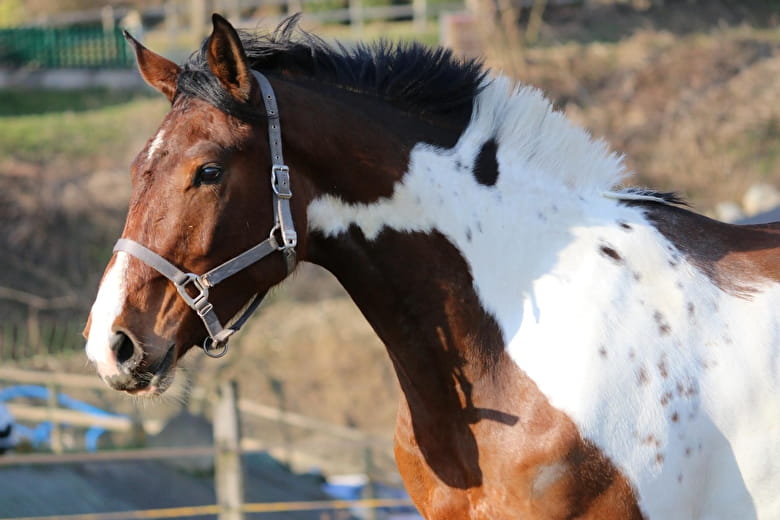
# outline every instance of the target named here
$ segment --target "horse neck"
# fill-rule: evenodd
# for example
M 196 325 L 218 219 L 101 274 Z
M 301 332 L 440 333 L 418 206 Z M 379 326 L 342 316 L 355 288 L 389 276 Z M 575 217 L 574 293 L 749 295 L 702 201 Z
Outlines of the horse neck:
M 592 201 L 576 193 L 561 177 L 540 175 L 535 169 L 551 162 L 549 144 L 527 145 L 528 135 L 545 129 L 558 138 L 563 130 L 559 117 L 549 114 L 549 104 L 533 92 L 520 108 L 505 103 L 506 85 L 498 81 L 475 101 L 475 113 L 469 124 L 456 130 L 414 118 L 368 98 L 312 84 L 285 82 L 280 89 L 280 105 L 289 156 L 295 158 L 312 191 L 306 195 L 309 236 L 304 258 L 324 266 L 338 277 L 390 350 L 405 391 L 422 394 L 421 387 L 430 388 L 432 367 L 436 367 L 442 387 L 452 388 L 452 373 L 480 372 L 494 366 L 502 356 L 507 330 L 494 319 L 502 313 L 513 313 L 531 281 L 549 268 L 558 249 L 570 238 L 564 230 L 580 218 Z M 540 120 L 522 135 L 502 136 L 502 106 Z M 518 157 L 519 171 L 507 167 L 500 173 L 497 159 L 502 153 L 515 161 L 512 140 L 526 143 L 524 149 L 536 159 Z M 493 304 L 506 292 L 506 283 L 517 291 L 507 296 L 516 300 L 510 306 L 485 307 L 485 293 Z M 572 140 L 579 144 L 588 137 L 577 129 Z M 535 254 L 515 254 L 530 245 Z M 296 109 L 284 111 L 284 101 Z
M 486 370 L 502 353 L 502 341 L 495 323 L 482 309 L 473 288 L 468 267 L 455 247 L 441 234 L 427 230 L 419 233 L 388 229 L 378 238 L 354 226 L 332 234 L 315 229 L 310 218 L 303 259 L 322 265 L 338 278 L 386 345 L 408 403 L 413 410 L 415 428 L 433 428 L 447 417 L 457 417 L 465 435 L 467 424 L 474 421 L 469 382 L 478 379 L 472 370 Z M 442 149 L 454 146 L 461 131 L 431 124 L 359 96 L 315 89 L 305 83 L 277 83 L 286 155 L 294 176 L 303 177 L 306 183 L 305 200 L 332 199 L 348 211 L 350 207 L 368 207 L 392 198 L 404 176 L 412 167 L 413 149 L 432 145 Z M 452 449 L 453 437 L 447 432 L 447 438 L 432 444 L 431 450 Z M 285 111 L 285 104 L 296 109 Z
M 542 260 L 549 256 L 541 255 L 528 275 L 529 282 L 519 282 L 515 269 L 507 269 L 523 258 L 502 256 L 500 248 L 532 239 L 530 229 L 526 235 L 487 237 L 494 216 L 487 214 L 479 216 L 485 229 L 480 229 L 479 221 L 467 223 L 472 213 L 464 201 L 463 220 L 454 215 L 439 225 L 449 231 L 446 235 L 436 229 L 415 230 L 390 225 L 373 235 L 371 217 L 358 218 L 341 231 L 330 233 L 316 228 L 310 232 L 307 259 L 323 266 L 337 276 L 386 346 L 404 396 L 395 434 L 400 446 L 417 446 L 439 479 L 452 487 L 467 489 L 481 484 L 480 456 L 473 430 L 477 423 L 483 429 L 515 424 L 521 415 L 531 422 L 545 411 L 537 391 L 506 354 L 504 327 L 496 319 L 497 314 L 485 308 L 482 291 L 493 292 L 504 282 L 511 288 L 505 293 L 513 306 L 522 305 L 523 293 L 510 290 L 530 283 L 530 277 L 542 268 Z M 465 229 L 471 225 L 471 241 L 478 250 L 484 248 L 482 258 L 453 235 L 455 225 Z M 485 270 L 492 270 L 489 281 L 495 285 L 487 288 L 482 283 Z M 423 215 L 405 215 L 424 224 Z M 404 209 L 389 212 L 396 215 L 404 215 Z M 429 196 L 437 197 L 443 194 L 433 192 Z M 481 277 L 479 284 L 472 273 Z
M 472 288 L 469 269 L 456 249 L 440 234 L 398 232 L 386 231 L 380 241 L 357 228 L 330 236 L 314 229 L 309 218 L 310 231 L 301 258 L 321 265 L 337 276 L 387 345 L 400 373 L 407 374 L 411 393 L 418 385 L 417 371 L 442 366 L 447 373 L 463 363 L 461 358 L 472 357 L 460 339 L 465 333 L 490 338 L 489 344 L 502 343 L 488 323 Z M 392 198 L 405 174 L 412 168 L 413 150 L 419 146 L 445 149 L 455 145 L 463 129 L 449 121 L 433 123 L 396 110 L 375 99 L 301 80 L 292 81 L 276 78 L 274 82 L 279 100 L 286 155 L 294 176 L 305 184 L 302 200 L 312 209 L 311 202 L 323 198 L 336 201 L 342 207 L 368 207 Z M 489 331 L 466 330 L 472 322 Z M 430 265 L 448 266 L 432 273 Z M 454 304 L 469 299 L 468 307 Z M 399 256 L 408 258 L 409 262 L 398 262 Z M 436 327 L 429 327 L 432 315 Z
M 455 487 L 468 488 L 479 485 L 481 478 L 475 441 L 469 427 L 480 419 L 474 382 L 500 364 L 503 348 L 499 330 L 492 318 L 483 311 L 473 290 L 467 266 L 452 245 L 440 234 L 409 233 L 387 230 L 377 240 L 368 240 L 358 228 L 354 227 L 332 238 L 316 232 L 310 237 L 309 259 L 328 269 L 338 278 L 386 346 L 402 390 L 405 403 L 399 416 L 397 437 L 402 440 L 414 436 L 425 457 L 442 480 Z
M 328 193 L 338 196 L 342 201 L 367 203 L 392 194 L 395 184 L 407 170 L 409 154 L 416 143 L 425 142 L 438 146 L 453 146 L 462 127 L 434 124 L 397 110 L 376 99 L 303 79 L 292 80 L 275 77 L 272 81 L 278 96 L 286 155 L 292 171 L 303 172 L 313 196 Z
M 307 207 L 308 237 L 304 258 L 330 270 L 340 280 L 387 347 L 410 411 L 411 426 L 427 460 L 446 460 L 459 452 L 459 464 L 473 469 L 459 473 L 479 480 L 476 448 L 469 427 L 482 419 L 510 424 L 515 419 L 495 410 L 507 409 L 498 401 L 508 378 L 525 381 L 504 350 L 522 314 L 523 301 L 532 293 L 532 284 L 556 263 L 558 252 L 572 242 L 571 227 L 616 206 L 594 189 L 576 191 L 563 175 L 547 175 L 538 168 L 555 163 L 547 144 L 522 148 L 536 157 L 516 157 L 511 136 L 500 135 L 502 123 L 497 106 L 476 102 L 477 109 L 483 108 L 449 146 L 436 146 L 420 141 L 413 128 L 404 128 L 402 117 L 381 125 L 378 118 L 366 118 L 365 125 L 343 142 L 341 132 L 335 132 L 340 177 L 324 182 L 315 178 Z M 334 113 L 316 120 L 348 129 L 361 116 L 333 103 Z M 354 154 L 368 155 L 375 152 L 395 166 L 390 174 L 364 167 Z M 334 151 L 318 148 L 305 164 L 325 164 Z M 365 143 L 391 143 L 382 149 L 350 145 L 352 139 Z M 457 486 L 475 484 L 437 472 L 439 477 Z M 318 124 L 319 135 L 331 135 L 327 126 Z M 358 197 L 353 182 L 371 195 Z M 321 174 L 312 167 L 307 178 Z M 538 124 L 525 133 L 538 132 Z M 302 148 L 297 153 L 313 153 Z

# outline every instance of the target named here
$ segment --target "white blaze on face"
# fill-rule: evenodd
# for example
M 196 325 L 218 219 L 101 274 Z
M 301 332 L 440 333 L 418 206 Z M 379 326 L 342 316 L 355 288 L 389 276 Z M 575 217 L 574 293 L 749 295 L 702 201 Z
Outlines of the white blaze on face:
M 91 324 L 86 347 L 86 352 L 89 359 L 96 364 L 107 368 L 115 367 L 115 359 L 110 347 L 109 340 L 114 333 L 112 329 L 114 321 L 121 311 L 124 305 L 126 294 L 126 286 L 125 281 L 129 258 L 127 254 L 121 251 L 116 253 L 116 259 L 104 277 L 91 310 Z
M 157 134 L 150 145 L 148 149 L 147 156 L 147 160 L 151 160 L 151 159 L 155 153 L 160 147 L 162 145 L 165 132 L 161 129 Z

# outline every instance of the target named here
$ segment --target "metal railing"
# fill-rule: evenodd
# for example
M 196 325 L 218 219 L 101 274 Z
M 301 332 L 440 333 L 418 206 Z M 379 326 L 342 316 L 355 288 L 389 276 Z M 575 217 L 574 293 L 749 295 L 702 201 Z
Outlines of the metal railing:
M 133 66 L 134 58 L 122 35 L 121 29 L 117 28 L 106 30 L 101 26 L 55 28 L 35 27 L 7 29 L 0 30 L 0 66 L 11 67 L 59 68 L 121 68 Z

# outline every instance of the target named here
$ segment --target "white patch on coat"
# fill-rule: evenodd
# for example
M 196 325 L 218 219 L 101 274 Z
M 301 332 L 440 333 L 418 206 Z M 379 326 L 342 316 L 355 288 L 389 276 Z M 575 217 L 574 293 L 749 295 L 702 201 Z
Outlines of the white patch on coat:
M 116 255 L 114 262 L 105 275 L 100 285 L 96 299 L 91 310 L 91 322 L 86 347 L 87 358 L 96 364 L 109 370 L 115 369 L 116 361 L 115 356 L 110 347 L 110 338 L 114 335 L 113 326 L 114 322 L 122 310 L 125 302 L 126 294 L 126 279 L 129 257 L 125 252 L 119 251 Z M 109 375 L 101 371 L 102 376 Z
M 625 174 L 620 159 L 571 125 L 532 88 L 510 89 L 508 81 L 499 77 L 486 87 L 476 100 L 472 120 L 452 150 L 418 144 L 411 153 L 408 172 L 396 186 L 393 195 L 370 204 L 348 204 L 333 195 L 320 196 L 309 205 L 309 228 L 334 237 L 355 224 L 370 241 L 385 228 L 409 232 L 439 232 L 457 247 L 469 265 L 482 306 L 497 319 L 510 356 L 533 379 L 552 404 L 570 416 L 584 437 L 595 443 L 631 481 L 646 519 L 780 519 L 780 330 L 780 287 L 774 285 L 746 301 L 723 292 L 700 271 L 688 263 L 648 221 L 640 208 L 621 205 L 620 198 L 638 198 L 612 191 Z M 496 139 L 499 176 L 494 186 L 483 186 L 475 180 L 471 169 L 484 141 Z M 618 260 L 602 252 L 616 251 Z
M 533 281 L 523 302 L 521 323 L 508 338 L 507 351 L 555 406 L 573 418 L 583 436 L 595 442 L 618 466 L 634 485 L 643 511 L 649 519 L 757 518 L 780 518 L 780 500 L 775 491 L 780 485 L 780 444 L 779 329 L 775 310 L 780 302 L 780 287 L 759 293 L 750 302 L 722 292 L 707 277 L 669 248 L 664 238 L 637 211 L 615 208 L 615 213 L 632 226 L 632 232 L 593 223 L 571 228 L 573 240 L 557 253 L 550 270 Z M 620 263 L 593 252 L 605 243 L 620 255 Z
M 556 462 L 551 464 L 540 466 L 537 471 L 532 484 L 532 493 L 535 495 L 540 495 L 547 491 L 549 487 L 556 483 L 560 478 L 564 476 L 569 468 L 568 464 L 560 462 Z
M 147 155 L 147 160 L 151 160 L 154 155 L 161 146 L 162 146 L 165 133 L 164 129 L 160 129 L 150 144 L 148 148 Z

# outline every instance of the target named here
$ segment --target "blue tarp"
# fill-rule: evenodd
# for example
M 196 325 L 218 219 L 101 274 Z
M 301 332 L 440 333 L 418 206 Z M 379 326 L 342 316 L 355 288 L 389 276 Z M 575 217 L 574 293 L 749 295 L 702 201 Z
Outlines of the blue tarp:
M 13 399 L 22 398 L 47 400 L 49 396 L 49 388 L 35 385 L 16 385 L 0 390 L 0 402 L 5 402 Z M 27 438 L 36 446 L 43 444 L 50 444 L 52 425 L 49 421 L 38 424 L 35 428 L 31 428 L 16 424 L 15 429 L 19 437 Z M 73 410 L 101 417 L 126 417 L 121 415 L 110 413 L 97 407 L 72 398 L 63 393 L 58 393 L 57 400 L 59 406 Z M 99 438 L 105 431 L 103 427 L 94 426 L 87 429 L 85 436 L 85 447 L 87 451 L 96 451 Z

